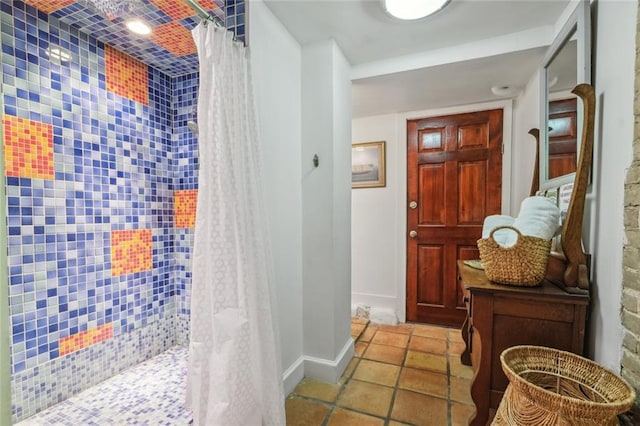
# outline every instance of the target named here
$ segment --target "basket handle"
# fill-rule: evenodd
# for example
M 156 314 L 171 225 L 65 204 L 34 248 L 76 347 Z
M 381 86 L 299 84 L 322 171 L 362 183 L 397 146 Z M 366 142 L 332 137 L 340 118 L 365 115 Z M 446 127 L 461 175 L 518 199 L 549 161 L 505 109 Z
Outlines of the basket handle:
M 502 225 L 496 227 L 492 229 L 489 235 L 489 238 L 495 240 L 493 237 L 494 232 L 495 232 L 502 229 L 509 229 L 513 231 L 517 234 L 517 236 L 516 245 L 522 236 L 521 232 L 516 228 L 512 226 L 508 225 Z

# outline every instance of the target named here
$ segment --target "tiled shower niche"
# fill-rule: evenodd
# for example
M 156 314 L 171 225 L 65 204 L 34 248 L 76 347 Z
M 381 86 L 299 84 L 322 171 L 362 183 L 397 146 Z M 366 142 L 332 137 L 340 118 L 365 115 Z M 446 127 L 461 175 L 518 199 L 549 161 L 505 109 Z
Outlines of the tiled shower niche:
M 197 72 L 171 76 L 46 14 L 26 3 L 1 1 L 3 124 L 7 202 L 10 325 L 11 329 L 12 415 L 14 423 L 152 356 L 188 341 L 190 269 L 197 190 L 197 136 L 187 128 L 187 121 L 195 119 L 198 79 Z M 50 57 L 46 49 L 62 45 L 73 57 L 67 61 Z M 243 2 L 234 2 L 227 10 L 244 12 Z M 244 24 L 243 17 L 231 17 L 236 21 Z

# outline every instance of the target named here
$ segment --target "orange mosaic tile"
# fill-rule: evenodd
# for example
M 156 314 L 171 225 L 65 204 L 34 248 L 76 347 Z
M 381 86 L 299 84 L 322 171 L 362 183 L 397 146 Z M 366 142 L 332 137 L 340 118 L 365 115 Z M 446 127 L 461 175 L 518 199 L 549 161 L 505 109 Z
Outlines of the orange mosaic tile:
M 54 179 L 54 174 L 53 130 L 51 125 L 40 122 L 4 114 L 3 119 L 5 158 L 5 172 L 7 176 L 49 179 Z
M 197 194 L 197 190 L 178 190 L 174 192 L 174 224 L 176 228 L 195 228 Z
M 75 0 L 25 0 L 25 4 L 26 3 L 47 14 L 49 14 L 57 10 L 72 4 L 75 3 Z
M 126 54 L 117 50 L 109 45 L 105 45 L 105 60 L 106 68 L 105 73 L 107 90 L 118 95 L 145 105 L 149 105 L 149 99 L 148 66 Z
M 184 56 L 189 54 L 196 53 L 196 47 L 191 34 L 188 30 L 177 22 L 174 21 L 154 27 L 151 37 L 152 41 L 176 56 Z
M 152 269 L 152 231 L 149 229 L 133 230 L 111 231 L 111 275 L 116 276 L 148 270 Z
M 196 15 L 193 9 L 186 5 L 185 3 L 174 0 L 149 0 L 158 8 L 175 20 L 179 20 Z M 211 0 L 199 0 L 199 4 L 205 9 L 209 11 L 216 9 L 218 6 Z
M 60 356 L 71 353 L 113 337 L 113 324 L 109 323 L 59 339 L 59 352 Z

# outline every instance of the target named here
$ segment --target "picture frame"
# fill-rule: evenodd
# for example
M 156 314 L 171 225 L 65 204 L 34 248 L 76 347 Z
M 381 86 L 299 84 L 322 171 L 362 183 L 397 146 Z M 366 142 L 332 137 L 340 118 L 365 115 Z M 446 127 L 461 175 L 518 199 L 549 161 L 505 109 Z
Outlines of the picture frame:
M 386 187 L 385 149 L 385 141 L 377 141 L 375 142 L 369 142 L 352 144 L 352 188 L 365 188 Z

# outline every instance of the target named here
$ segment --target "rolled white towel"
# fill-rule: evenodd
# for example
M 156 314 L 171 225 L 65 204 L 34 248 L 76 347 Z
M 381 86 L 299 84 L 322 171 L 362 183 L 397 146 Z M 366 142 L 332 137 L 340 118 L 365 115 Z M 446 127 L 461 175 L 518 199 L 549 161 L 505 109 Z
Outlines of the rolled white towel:
M 482 238 L 488 238 L 493 229 L 500 226 L 512 226 L 515 220 L 513 217 L 505 215 L 493 215 L 485 217 L 483 224 Z M 514 232 L 507 229 L 496 231 L 493 236 L 494 240 L 501 246 L 510 246 L 514 244 L 516 240 L 516 236 Z
M 545 197 L 537 196 L 525 198 L 522 203 L 520 211 L 512 225 L 519 230 L 523 235 L 536 237 L 549 240 L 554 236 L 559 226 L 559 217 L 560 215 L 558 207 L 552 201 Z

